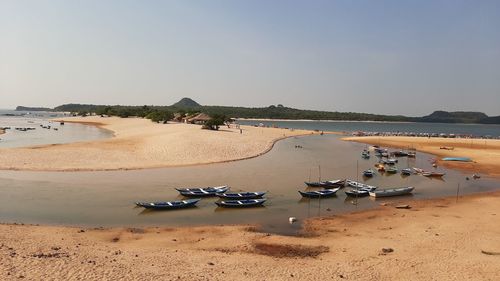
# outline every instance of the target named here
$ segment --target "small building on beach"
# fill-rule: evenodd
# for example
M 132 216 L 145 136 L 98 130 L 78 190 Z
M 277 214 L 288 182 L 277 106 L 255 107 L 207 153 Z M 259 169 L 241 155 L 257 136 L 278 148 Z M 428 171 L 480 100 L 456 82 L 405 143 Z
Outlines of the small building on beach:
M 206 123 L 208 121 L 212 119 L 208 114 L 202 113 L 200 113 L 196 115 L 187 119 L 187 122 L 193 124 L 198 124 L 202 125 Z

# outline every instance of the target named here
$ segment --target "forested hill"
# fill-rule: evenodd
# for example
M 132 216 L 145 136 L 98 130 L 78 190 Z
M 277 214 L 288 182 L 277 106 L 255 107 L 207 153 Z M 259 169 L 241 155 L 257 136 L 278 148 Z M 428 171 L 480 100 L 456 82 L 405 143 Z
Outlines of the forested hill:
M 364 113 L 344 112 L 334 112 L 296 109 L 280 105 L 273 105 L 266 107 L 253 108 L 241 107 L 219 106 L 205 106 L 201 105 L 189 98 L 183 98 L 182 100 L 170 106 L 134 106 L 75 104 L 66 104 L 58 106 L 52 110 L 57 111 L 83 113 L 88 113 L 93 112 L 99 114 L 115 115 L 123 117 L 132 116 L 145 116 L 152 111 L 162 111 L 191 113 L 198 112 L 203 112 L 211 115 L 220 114 L 233 118 L 277 119 L 284 119 L 295 120 L 299 119 L 316 120 L 335 120 L 358 121 L 397 121 L 445 123 L 469 123 L 500 124 L 500 116 L 490 117 L 483 113 L 479 112 L 456 112 L 436 111 L 429 115 L 421 117 L 409 117 L 398 115 L 381 115 Z
M 17 106 L 15 110 L 18 111 L 52 111 L 52 109 L 51 108 L 39 107 L 29 107 L 21 106 Z

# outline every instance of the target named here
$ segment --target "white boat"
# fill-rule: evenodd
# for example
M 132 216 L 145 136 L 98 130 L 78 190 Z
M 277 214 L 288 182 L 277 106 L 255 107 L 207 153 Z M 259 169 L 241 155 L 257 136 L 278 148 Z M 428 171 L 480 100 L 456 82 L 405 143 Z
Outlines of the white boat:
M 350 180 L 346 180 L 347 185 L 355 189 L 370 191 L 373 191 L 377 189 L 377 187 L 354 181 Z
M 380 197 L 384 197 L 397 196 L 409 194 L 414 190 L 414 187 L 399 187 L 401 188 L 397 188 L 380 190 L 371 191 L 369 194 L 371 194 L 369 195 L 376 198 Z

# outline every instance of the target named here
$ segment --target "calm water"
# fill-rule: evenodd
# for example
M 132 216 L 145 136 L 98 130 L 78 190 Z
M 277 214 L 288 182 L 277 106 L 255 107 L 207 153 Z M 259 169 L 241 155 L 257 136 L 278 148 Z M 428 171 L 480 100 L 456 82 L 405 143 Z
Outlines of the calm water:
M 426 133 L 464 134 L 471 134 L 477 136 L 488 136 L 500 137 L 500 125 L 466 124 L 432 123 L 413 123 L 391 122 L 349 122 L 327 121 L 260 121 L 238 120 L 238 123 L 245 125 L 254 125 L 262 123 L 267 126 L 276 126 L 284 128 L 288 128 L 314 130 L 327 131 L 350 132 L 358 131 L 377 132 L 403 132 Z
M 28 114 L 29 112 L 6 110 L 0 110 L 0 127 L 12 127 L 12 130 L 7 130 L 5 134 L 0 135 L 0 148 L 31 146 L 37 145 L 56 144 L 68 143 L 80 141 L 87 141 L 111 137 L 112 132 L 98 128 L 94 126 L 89 126 L 78 124 L 67 123 L 64 125 L 60 125 L 59 122 L 51 122 L 50 119 L 65 116 L 61 113 L 43 112 L 37 112 Z M 23 132 L 13 129 L 16 127 L 25 128 L 29 126 L 36 129 Z M 39 125 L 47 126 L 51 125 L 51 129 L 44 129 Z M 4 116 L 4 114 L 15 114 L 18 116 Z
M 301 219 L 319 215 L 329 215 L 375 207 L 381 202 L 370 198 L 360 198 L 357 206 L 341 190 L 335 198 L 316 200 L 302 199 L 297 191 L 306 189 L 303 182 L 309 178 L 317 179 L 320 164 L 323 179 L 351 178 L 363 180 L 360 175 L 363 170 L 374 166 L 376 156 L 369 160 L 361 160 L 360 153 L 365 145 L 342 141 L 336 136 L 326 135 L 290 138 L 277 143 L 272 151 L 260 157 L 236 162 L 188 167 L 129 171 L 85 172 L 30 172 L 0 171 L 0 222 L 13 222 L 97 226 L 140 226 L 155 225 L 168 226 L 222 224 L 260 223 L 265 231 L 281 233 L 294 233 L 300 225 L 288 225 L 288 218 L 292 215 Z M 268 201 L 263 208 L 232 210 L 217 208 L 213 198 L 203 199 L 196 208 L 173 211 L 146 211 L 133 205 L 135 201 L 151 201 L 180 199 L 173 187 L 218 185 L 229 184 L 233 191 L 247 190 L 252 191 L 268 191 Z M 443 181 L 415 175 L 404 178 L 399 175 L 377 175 L 366 182 L 383 187 L 416 186 L 414 193 L 411 197 L 387 199 L 382 201 L 401 200 L 411 198 L 419 199 L 455 195 L 458 183 L 462 194 L 489 191 L 500 187 L 498 181 L 484 177 L 479 180 L 466 181 L 463 173 L 439 168 L 447 173 Z M 416 159 L 407 162 L 406 158 L 401 158 L 398 168 L 415 166 L 431 170 L 430 156 L 419 153 Z M 304 149 L 296 149 L 294 145 L 301 145 Z

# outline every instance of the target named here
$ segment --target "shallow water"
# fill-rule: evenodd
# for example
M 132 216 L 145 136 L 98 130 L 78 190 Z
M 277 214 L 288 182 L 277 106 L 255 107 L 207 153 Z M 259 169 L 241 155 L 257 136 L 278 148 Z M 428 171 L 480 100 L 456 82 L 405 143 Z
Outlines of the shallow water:
M 219 224 L 237 224 L 256 223 L 261 224 L 264 231 L 286 234 L 294 234 L 301 225 L 288 225 L 288 217 L 293 216 L 301 220 L 312 216 L 337 214 L 374 207 L 382 202 L 412 198 L 419 199 L 455 195 L 460 183 L 460 194 L 489 191 L 500 187 L 499 182 L 488 178 L 467 181 L 463 173 L 438 167 L 447 173 L 443 180 L 431 179 L 416 175 L 402 177 L 398 174 L 388 176 L 377 174 L 373 179 L 366 179 L 367 183 L 383 187 L 416 186 L 412 196 L 380 199 L 360 198 L 357 205 L 340 190 L 337 197 L 326 199 L 302 199 L 297 191 L 305 189 L 304 180 L 317 179 L 320 165 L 323 179 L 333 179 L 348 178 L 363 181 L 361 171 L 373 167 L 377 157 L 367 160 L 361 159 L 360 153 L 366 145 L 342 141 L 335 135 L 293 137 L 279 142 L 271 152 L 256 158 L 235 162 L 187 167 L 125 171 L 87 172 L 34 172 L 0 171 L 0 222 L 13 222 L 95 226 L 149 226 L 153 225 L 172 226 Z M 266 207 L 249 209 L 221 209 L 214 204 L 215 198 L 202 199 L 196 208 L 171 211 L 148 211 L 134 206 L 134 201 L 162 201 L 180 199 L 174 187 L 223 185 L 231 185 L 231 191 L 268 191 Z M 401 158 L 397 168 L 418 167 L 431 170 L 431 156 L 419 152 L 417 158 L 408 162 L 406 158 Z M 294 147 L 299 144 L 303 149 Z
M 13 127 L 4 134 L 0 135 L 0 148 L 6 148 L 32 146 L 52 144 L 59 144 L 94 140 L 112 137 L 113 133 L 107 130 L 102 129 L 95 126 L 89 126 L 80 124 L 68 123 L 62 125 L 58 122 L 52 122 L 49 120 L 63 115 L 55 113 L 38 112 L 33 114 L 12 117 L 10 116 L 0 116 L 0 127 Z M 0 111 L 0 114 L 26 114 L 26 112 L 6 111 Z M 31 127 L 36 130 L 21 131 L 15 130 L 16 127 L 23 128 Z M 49 129 L 44 129 L 40 125 L 52 127 Z

